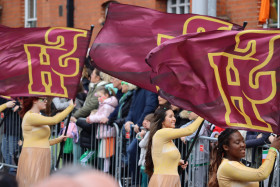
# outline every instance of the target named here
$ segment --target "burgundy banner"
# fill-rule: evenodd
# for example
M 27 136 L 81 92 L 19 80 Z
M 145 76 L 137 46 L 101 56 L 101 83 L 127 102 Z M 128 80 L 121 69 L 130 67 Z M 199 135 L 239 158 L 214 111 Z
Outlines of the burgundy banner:
M 75 98 L 76 91 L 79 83 L 84 62 L 90 39 L 90 32 L 79 29 L 58 27 L 48 28 L 11 28 L 3 26 L 0 26 L 0 33 L 1 37 L 0 46 L 0 95 L 15 97 L 20 96 L 50 96 Z
M 280 99 L 279 95 L 280 75 L 280 30 L 247 30 L 245 31 L 213 31 L 202 33 L 184 35 L 168 41 L 151 51 L 147 58 L 147 62 L 153 70 L 152 77 L 152 83 L 158 86 L 160 95 L 176 105 L 185 109 L 191 110 L 215 124 L 223 128 L 228 127 L 239 129 L 246 129 L 271 132 L 280 134 L 279 128 L 280 116 Z
M 125 80 L 138 86 L 154 92 L 156 92 L 155 86 L 151 84 L 150 80 L 151 68 L 146 64 L 145 59 L 146 55 L 155 47 L 167 40 L 183 34 L 202 32 L 213 30 L 242 30 L 241 26 L 237 25 L 212 17 L 190 14 L 173 14 L 165 13 L 146 8 L 121 4 L 114 4 L 112 3 L 109 8 L 105 24 L 95 40 L 91 48 L 90 55 L 94 62 L 94 65 L 99 69 L 109 74 L 122 80 Z

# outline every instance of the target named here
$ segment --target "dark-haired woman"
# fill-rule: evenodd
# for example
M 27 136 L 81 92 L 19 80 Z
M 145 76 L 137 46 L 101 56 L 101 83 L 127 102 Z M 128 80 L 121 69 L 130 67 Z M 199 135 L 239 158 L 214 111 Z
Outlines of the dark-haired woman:
M 149 184 L 150 187 L 177 187 L 181 186 L 181 184 L 177 168 L 180 164 L 184 170 L 187 166 L 182 159 L 180 160 L 181 156 L 179 151 L 175 145 L 172 140 L 183 136 L 187 136 L 195 132 L 203 120 L 202 118 L 198 117 L 198 119 L 188 127 L 181 129 L 174 129 L 176 120 L 173 111 L 164 107 L 160 107 L 155 111 L 154 115 L 153 124 L 150 130 L 150 135 L 148 143 L 148 148 L 147 150 L 145 168 L 146 166 L 146 172 L 151 178 Z
M 276 138 L 274 142 L 272 143 L 270 148 L 266 159 L 264 163 L 257 169 L 247 167 L 240 162 L 241 158 L 245 157 L 245 149 L 246 147 L 244 139 L 238 130 L 232 129 L 227 129 L 221 133 L 218 138 L 218 143 L 214 150 L 213 156 L 214 154 L 213 160 L 210 167 L 210 172 L 209 187 L 230 187 L 234 186 L 247 187 L 259 187 L 259 182 L 257 181 L 262 181 L 268 177 L 272 170 L 277 153 L 280 147 L 280 137 Z
M 66 137 L 62 136 L 51 140 L 49 140 L 50 133 L 50 129 L 49 125 L 55 125 L 64 119 L 74 108 L 73 101 L 71 101 L 69 106 L 65 110 L 58 114 L 52 117 L 46 117 L 41 115 L 40 111 L 46 109 L 46 98 L 31 97 L 27 98 L 24 98 L 22 102 L 22 109 L 20 113 L 21 117 L 23 117 L 22 123 L 23 137 L 24 138 L 23 147 L 19 160 L 17 174 L 17 180 L 19 184 L 19 187 L 29 187 L 37 182 L 42 180 L 49 176 L 50 172 L 51 161 L 50 146 L 58 143 L 62 141 Z

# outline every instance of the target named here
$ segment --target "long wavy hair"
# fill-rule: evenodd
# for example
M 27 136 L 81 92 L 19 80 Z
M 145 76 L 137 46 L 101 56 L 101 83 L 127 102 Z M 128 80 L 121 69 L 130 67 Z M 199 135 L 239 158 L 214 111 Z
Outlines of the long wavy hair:
M 213 156 L 210 164 L 209 171 L 209 179 L 208 186 L 211 187 L 219 187 L 218 181 L 217 178 L 217 171 L 222 161 L 223 157 L 227 157 L 226 152 L 223 148 L 223 145 L 228 145 L 229 147 L 229 142 L 233 133 L 238 132 L 238 130 L 228 128 L 225 130 L 219 135 L 218 140 L 218 144 L 213 148 L 212 153 Z
M 22 101 L 22 108 L 20 112 L 19 113 L 20 117 L 23 118 L 23 117 L 27 111 L 31 109 L 33 105 L 33 101 L 35 101 L 39 99 L 38 97 L 23 97 L 21 103 Z
M 156 132 L 162 128 L 162 124 L 164 121 L 166 116 L 166 112 L 169 110 L 171 110 L 171 108 L 167 108 L 165 105 L 164 107 L 160 107 L 155 111 L 153 119 L 151 123 L 150 134 L 149 133 L 148 145 L 145 160 L 145 171 L 149 176 L 150 177 L 152 176 L 154 168 L 154 166 L 152 158 L 152 152 L 151 147 L 152 149 L 152 143 L 153 137 Z

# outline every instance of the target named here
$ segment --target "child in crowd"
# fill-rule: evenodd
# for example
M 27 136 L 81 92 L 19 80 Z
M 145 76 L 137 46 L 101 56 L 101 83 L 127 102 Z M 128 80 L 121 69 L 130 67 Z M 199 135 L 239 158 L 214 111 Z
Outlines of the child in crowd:
M 96 138 L 101 140 L 98 146 L 98 157 L 100 158 L 104 158 L 104 172 L 109 172 L 110 162 L 110 157 L 114 155 L 115 151 L 114 149 L 115 143 L 115 139 L 116 133 L 115 128 L 105 124 L 101 124 L 100 122 L 102 118 L 108 117 L 114 110 L 118 103 L 117 99 L 114 95 L 114 91 L 108 90 L 111 88 L 106 88 L 102 87 L 102 88 L 98 90 L 96 94 L 98 98 L 99 103 L 99 107 L 95 113 L 91 113 L 91 115 L 86 119 L 87 123 L 99 123 L 98 125 L 96 137 Z
M 141 179 L 141 187 L 147 187 L 148 185 L 148 175 L 144 172 L 145 170 L 145 160 L 148 143 L 150 126 L 150 125 L 152 121 L 153 115 L 152 113 L 147 115 L 146 115 L 144 119 L 142 124 L 144 129 L 141 130 L 136 136 L 136 138 L 140 141 L 139 144 L 140 149 L 141 147 L 140 158 L 138 164 L 141 168 L 140 167 Z

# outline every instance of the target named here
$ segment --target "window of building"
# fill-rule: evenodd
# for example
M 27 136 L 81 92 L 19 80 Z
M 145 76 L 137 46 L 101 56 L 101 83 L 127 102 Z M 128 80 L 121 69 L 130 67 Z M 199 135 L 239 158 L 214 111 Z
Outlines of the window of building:
M 167 0 L 167 12 L 170 13 L 182 14 L 189 13 L 190 11 L 190 0 Z
M 25 27 L 36 27 L 37 23 L 37 11 L 36 0 L 25 0 Z
M 59 5 L 59 17 L 62 17 L 63 15 L 63 5 Z

